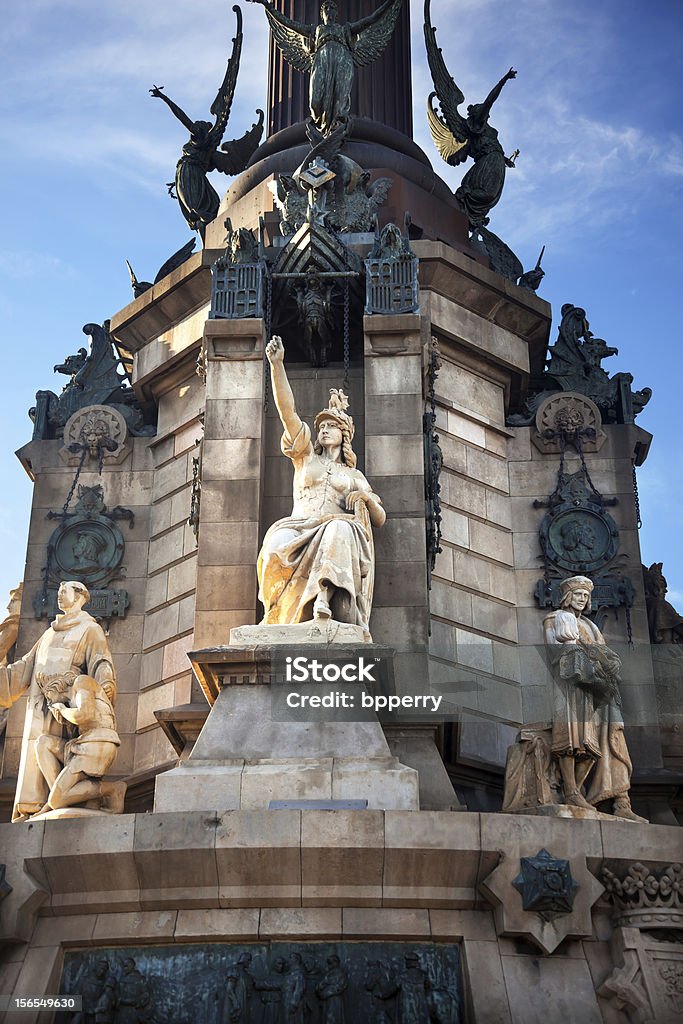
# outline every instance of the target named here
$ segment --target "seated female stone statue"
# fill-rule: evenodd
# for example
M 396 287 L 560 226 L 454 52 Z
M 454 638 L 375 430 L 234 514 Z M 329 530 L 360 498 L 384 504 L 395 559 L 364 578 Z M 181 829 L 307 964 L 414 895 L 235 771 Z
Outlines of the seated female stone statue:
M 274 337 L 265 348 L 270 363 L 273 393 L 284 431 L 280 447 L 294 465 L 293 506 L 291 515 L 274 523 L 266 534 L 258 560 L 259 597 L 265 608 L 264 624 L 289 624 L 315 619 L 330 620 L 362 626 L 368 640 L 374 576 L 374 553 L 371 526 L 382 527 L 386 517 L 380 501 L 357 466 L 351 444 L 355 430 L 345 393 L 332 389 L 329 406 L 314 419 L 318 438 L 313 443 L 310 428 L 299 418 L 284 367 L 284 348 L 280 337 Z

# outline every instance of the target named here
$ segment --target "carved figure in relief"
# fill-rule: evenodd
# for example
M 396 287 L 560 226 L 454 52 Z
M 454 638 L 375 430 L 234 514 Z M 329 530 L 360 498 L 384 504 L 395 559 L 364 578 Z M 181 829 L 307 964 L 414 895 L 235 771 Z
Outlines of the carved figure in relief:
M 357 467 L 352 445 L 354 426 L 345 394 L 332 388 L 329 406 L 315 417 L 317 439 L 313 443 L 310 428 L 299 418 L 284 366 L 284 348 L 280 337 L 273 337 L 265 350 L 270 363 L 273 394 L 283 427 L 282 451 L 294 463 L 293 514 L 274 523 L 266 533 L 258 560 L 259 596 L 265 608 L 264 624 L 289 624 L 315 619 L 329 619 L 362 626 L 367 636 L 374 581 L 374 552 L 371 528 L 383 526 L 386 516 L 380 500 Z
M 282 1011 L 282 997 L 287 969 L 287 961 L 282 957 L 277 957 L 271 966 L 271 973 L 265 978 L 255 980 L 255 987 L 261 994 L 261 1000 L 263 1007 L 262 1020 L 263 1024 L 282 1024 L 283 1020 Z
M 122 964 L 122 973 L 118 983 L 116 995 L 116 1024 L 139 1024 L 143 1021 L 151 1020 L 153 1005 L 152 991 L 147 981 L 136 967 L 136 961 L 132 958 L 125 958 Z
M 316 126 L 326 134 L 349 116 L 353 81 L 355 68 L 372 63 L 380 56 L 391 38 L 403 0 L 385 0 L 374 12 L 357 22 L 342 24 L 337 22 L 338 7 L 335 0 L 324 0 L 320 8 L 320 23 L 316 26 L 296 22 L 277 11 L 269 0 L 249 0 L 264 6 L 274 40 L 288 62 L 299 72 L 310 72 L 310 86 L 309 97 L 311 116 Z
M 61 718 L 69 722 L 69 714 L 73 711 L 86 732 L 103 728 L 108 733 L 104 738 L 103 763 L 111 752 L 109 744 L 117 745 L 109 733 L 116 728 L 105 723 L 107 706 L 112 708 L 116 694 L 116 683 L 112 656 L 102 628 L 82 607 L 91 599 L 88 589 L 77 580 L 60 583 L 57 600 L 62 612 L 27 654 L 12 665 L 0 669 L 0 707 L 9 707 L 28 691 L 25 723 L 13 820 L 21 821 L 45 809 L 50 787 L 39 763 L 39 749 L 45 756 L 54 739 L 58 747 L 64 741 L 64 755 L 75 771 L 99 777 L 92 769 L 91 755 L 97 738 L 81 736 L 67 751 L 67 735 Z M 66 713 L 54 714 L 46 704 L 46 697 L 57 678 L 68 675 L 71 680 L 81 677 L 68 703 L 76 705 L 67 709 L 65 701 L 61 701 Z M 100 809 L 108 811 L 121 810 L 121 784 L 98 782 Z M 90 770 L 85 769 L 82 757 L 87 760 Z
M 348 985 L 348 977 L 341 964 L 340 958 L 334 954 L 327 958 L 327 970 L 323 978 L 317 987 L 317 994 L 322 1004 L 322 1018 L 323 1024 L 345 1024 L 343 995 Z

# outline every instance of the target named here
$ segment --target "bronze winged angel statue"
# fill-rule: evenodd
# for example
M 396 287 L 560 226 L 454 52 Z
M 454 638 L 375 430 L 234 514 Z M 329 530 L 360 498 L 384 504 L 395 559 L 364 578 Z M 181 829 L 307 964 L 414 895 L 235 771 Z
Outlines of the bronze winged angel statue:
M 237 21 L 237 31 L 223 81 L 210 109 L 214 122 L 200 120 L 194 121 L 156 85 L 150 91 L 151 95 L 164 101 L 176 117 L 190 131 L 190 137 L 183 147 L 182 154 L 176 166 L 175 191 L 182 213 L 191 229 L 198 231 L 203 241 L 206 227 L 217 215 L 220 203 L 219 196 L 205 176 L 214 169 L 232 175 L 242 172 L 259 143 L 263 128 L 263 112 L 257 109 L 258 121 L 239 139 L 220 145 L 227 126 L 237 81 L 243 37 L 241 9 L 234 5 Z
M 373 63 L 380 56 L 391 38 L 403 0 L 386 0 L 371 14 L 356 22 L 342 24 L 337 21 L 338 7 L 335 0 L 324 0 L 320 8 L 320 22 L 317 26 L 296 22 L 279 12 L 269 0 L 248 0 L 264 6 L 275 42 L 290 65 L 300 72 L 310 72 L 309 104 L 313 122 L 325 135 L 334 129 L 335 124 L 347 120 L 350 111 L 351 93 L 355 68 Z
M 489 223 L 488 212 L 499 202 L 504 184 L 506 167 L 514 167 L 515 154 L 508 159 L 498 139 L 498 133 L 488 122 L 493 103 L 497 100 L 506 82 L 516 77 L 516 72 L 511 68 L 493 88 L 483 103 L 468 106 L 468 117 L 463 117 L 457 108 L 464 100 L 464 95 L 447 70 L 441 51 L 436 42 L 436 30 L 432 27 L 430 17 L 430 0 L 425 0 L 424 14 L 425 18 L 424 30 L 428 61 L 435 89 L 428 98 L 427 111 L 429 126 L 433 141 L 443 159 L 453 167 L 471 157 L 475 164 L 468 170 L 455 194 L 456 199 L 468 217 L 472 230 Z M 441 108 L 441 116 L 431 104 L 436 95 Z

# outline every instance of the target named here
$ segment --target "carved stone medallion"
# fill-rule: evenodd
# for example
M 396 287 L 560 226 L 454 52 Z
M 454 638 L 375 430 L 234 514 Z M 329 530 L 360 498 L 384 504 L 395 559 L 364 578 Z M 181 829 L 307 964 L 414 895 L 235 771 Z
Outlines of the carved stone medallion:
M 618 544 L 618 530 L 612 518 L 605 511 L 570 506 L 555 510 L 546 517 L 541 528 L 541 543 L 552 563 L 571 573 L 591 573 L 604 567 L 616 555 Z
M 60 451 L 60 455 L 67 464 L 79 464 L 84 447 L 88 449 L 89 457 L 115 464 L 120 462 L 129 454 L 125 446 L 128 435 L 128 429 L 123 415 L 113 407 L 101 405 L 93 405 L 77 411 L 69 419 L 64 428 L 64 446 Z
M 537 912 L 545 921 L 571 913 L 578 885 L 572 876 L 569 860 L 556 858 L 543 847 L 534 857 L 521 857 L 520 862 L 521 871 L 511 884 L 522 894 L 523 910 Z
M 532 434 L 532 440 L 537 449 L 546 454 L 559 453 L 562 446 L 562 435 L 565 443 L 574 444 L 574 438 L 579 437 L 581 448 L 586 453 L 597 452 L 605 442 L 606 435 L 602 428 L 602 420 L 598 406 L 590 399 L 574 392 L 562 392 L 548 397 L 539 405 L 535 419 L 535 430 Z

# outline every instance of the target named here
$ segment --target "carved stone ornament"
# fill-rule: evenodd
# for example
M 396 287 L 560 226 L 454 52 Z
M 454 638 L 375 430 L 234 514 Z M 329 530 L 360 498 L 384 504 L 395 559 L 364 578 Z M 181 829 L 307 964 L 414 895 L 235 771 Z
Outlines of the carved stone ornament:
M 212 266 L 212 293 L 209 317 L 213 319 L 233 319 L 263 316 L 263 304 L 264 280 L 266 265 L 261 253 L 261 248 L 251 231 L 244 228 L 233 230 L 231 221 L 228 217 L 225 222 L 226 232 L 226 251 Z
M 605 867 L 602 877 L 608 895 L 615 908 L 615 923 L 621 926 L 636 926 L 650 929 L 657 928 L 683 929 L 683 865 L 676 863 L 663 868 L 650 868 L 637 861 L 624 874 L 618 875 Z
M 36 618 L 55 615 L 57 610 L 57 584 L 64 579 L 77 579 L 88 587 L 91 599 L 87 610 L 99 619 L 109 620 L 113 615 L 124 617 L 129 601 L 126 590 L 110 590 L 107 585 L 114 579 L 123 577 L 126 573 L 122 563 L 125 550 L 125 540 L 115 521 L 126 519 L 132 529 L 135 515 L 132 511 L 119 506 L 109 510 L 104 501 L 104 492 L 101 484 L 91 487 L 79 485 L 77 502 L 73 512 L 48 513 L 48 518 L 58 518 L 62 520 L 48 541 L 47 562 L 44 572 L 45 582 L 43 589 L 35 594 L 33 601 Z
M 365 315 L 415 313 L 419 308 L 418 259 L 412 251 L 407 232 L 403 235 L 395 224 L 386 224 L 381 233 L 376 229 L 375 245 L 365 261 L 366 283 L 366 294 Z
M 551 954 L 566 937 L 589 937 L 592 933 L 591 909 L 605 889 L 588 869 L 585 856 L 576 856 L 564 861 L 557 861 L 548 851 L 542 850 L 531 856 L 506 856 L 481 885 L 483 893 L 493 905 L 497 935 L 525 937 L 547 954 Z
M 109 331 L 109 320 L 101 325 L 91 323 L 84 325 L 83 332 L 91 338 L 89 351 L 81 347 L 76 354 L 67 356 L 63 363 L 55 366 L 53 371 L 69 376 L 69 381 L 59 396 L 50 391 L 39 391 L 36 395 L 36 405 L 28 413 L 34 423 L 33 440 L 47 440 L 62 437 L 66 424 L 74 414 L 89 407 L 102 405 L 114 408 L 124 417 L 130 433 L 136 436 L 152 436 L 157 428 L 146 422 L 128 377 L 129 369 L 115 349 Z
M 524 857 L 520 859 L 521 869 L 519 874 L 511 883 L 522 894 L 523 910 L 536 912 L 546 921 L 571 913 L 578 885 L 572 877 L 569 860 L 556 858 L 543 847 L 534 857 Z
M 602 419 L 598 407 L 591 399 L 576 393 L 565 392 L 549 396 L 539 405 L 535 418 L 535 432 L 532 432 L 532 441 L 537 449 L 545 454 L 559 454 L 566 444 L 571 444 L 579 432 L 581 448 L 585 454 L 599 451 L 606 439 L 606 435 L 602 428 Z
M 679 864 L 652 867 L 638 862 L 618 872 L 605 868 L 602 875 L 608 898 L 614 907 L 612 949 L 615 967 L 598 989 L 598 995 L 624 1013 L 632 1024 L 677 1024 L 683 1017 L 683 866 Z
M 88 457 L 104 464 L 118 464 L 126 458 L 130 451 L 130 446 L 126 446 L 128 431 L 126 422 L 122 414 L 112 407 L 103 405 L 93 405 L 78 411 L 71 416 L 64 427 L 64 445 L 60 452 L 60 458 L 68 465 L 80 465 L 83 451 L 87 449 Z
M 593 573 L 605 567 L 616 555 L 618 548 L 619 531 L 612 517 L 605 511 L 603 498 L 591 485 L 584 468 L 573 474 L 563 474 L 554 493 L 549 500 L 550 508 L 543 520 L 539 531 L 541 548 L 548 562 L 561 570 L 571 573 Z

